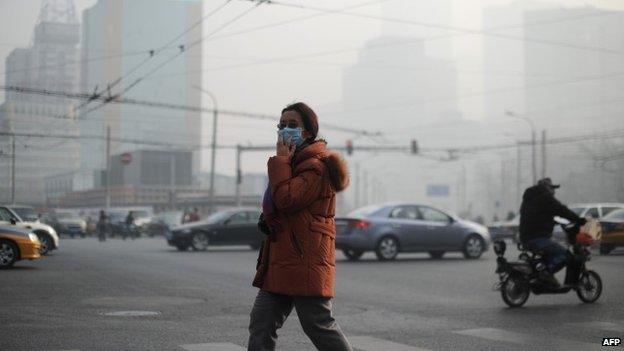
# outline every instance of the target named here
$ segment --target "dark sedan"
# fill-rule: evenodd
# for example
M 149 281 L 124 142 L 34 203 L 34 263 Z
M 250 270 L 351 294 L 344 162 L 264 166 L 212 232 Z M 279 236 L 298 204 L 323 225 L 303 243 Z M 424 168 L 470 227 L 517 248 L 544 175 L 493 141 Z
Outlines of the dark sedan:
M 430 206 L 404 203 L 390 203 L 392 204 L 375 205 L 362 208 L 351 213 L 346 217 L 336 219 L 337 236 L 335 241 L 337 249 L 341 249 L 349 260 L 358 260 L 365 251 L 374 251 L 379 260 L 394 260 L 399 252 L 428 252 L 432 258 L 441 258 L 447 251 L 461 251 L 467 259 L 478 259 L 487 249 L 491 239 L 487 228 L 481 225 L 463 219 Z
M 239 208 L 237 209 L 229 210 L 218 212 L 203 220 L 182 225 L 174 228 L 166 234 L 168 244 L 175 247 L 181 251 L 185 251 L 189 248 L 198 251 L 204 251 L 211 245 L 219 246 L 224 245 L 248 245 L 256 250 L 265 236 L 258 229 L 257 224 L 260 213 L 259 209 L 249 208 Z

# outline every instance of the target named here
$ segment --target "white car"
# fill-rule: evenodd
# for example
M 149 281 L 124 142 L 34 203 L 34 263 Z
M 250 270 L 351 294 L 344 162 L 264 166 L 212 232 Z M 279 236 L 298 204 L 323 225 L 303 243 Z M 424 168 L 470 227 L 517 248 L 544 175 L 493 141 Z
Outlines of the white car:
M 612 212 L 619 210 L 624 209 L 624 203 L 588 203 L 584 204 L 573 204 L 569 206 L 570 209 L 582 218 L 592 218 L 598 220 L 600 220 Z M 558 241 L 567 242 L 567 236 L 561 227 L 558 225 L 554 227 L 553 238 Z M 560 217 L 555 217 L 556 221 L 565 225 L 569 223 L 569 221 Z
M 595 219 L 602 219 L 603 217 L 616 210 L 624 209 L 624 203 L 590 203 L 586 204 L 574 204 L 569 206 L 571 210 L 581 217 L 591 217 Z
M 0 206 L 0 224 L 14 225 L 17 227 L 25 229 L 37 235 L 41 244 L 40 254 L 44 255 L 48 254 L 51 250 L 55 250 L 59 248 L 59 237 L 55 230 L 49 225 L 39 222 L 37 213 L 33 208 L 25 206 Z

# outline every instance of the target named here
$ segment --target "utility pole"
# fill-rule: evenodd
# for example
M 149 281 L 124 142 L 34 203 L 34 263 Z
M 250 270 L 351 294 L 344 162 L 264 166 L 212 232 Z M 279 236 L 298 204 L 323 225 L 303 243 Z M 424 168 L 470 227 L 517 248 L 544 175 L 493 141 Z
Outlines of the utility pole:
M 216 96 L 211 92 L 198 86 L 195 86 L 196 89 L 204 93 L 209 96 L 212 100 L 213 104 L 213 115 L 212 138 L 211 153 L 210 176 L 209 203 L 209 211 L 211 214 L 214 210 L 214 195 L 215 191 L 214 187 L 215 171 L 216 154 L 217 144 L 217 138 L 218 116 L 218 106 Z
M 12 161 L 11 174 L 11 185 L 12 183 L 11 192 L 11 204 L 15 204 L 15 186 L 16 188 L 15 181 L 15 173 L 16 157 L 15 136 L 14 134 L 12 137 L 12 154 L 11 159 L 12 157 L 11 163 Z
M 367 171 L 363 171 L 363 204 L 364 206 L 368 205 L 368 196 L 369 190 L 368 177 L 368 173 Z
M 176 202 L 175 197 L 176 197 L 175 186 L 175 155 L 174 151 L 171 151 L 170 156 L 170 191 L 169 189 L 170 195 L 170 206 L 172 210 L 174 210 L 176 206 Z
M 546 130 L 542 130 L 542 158 L 542 178 L 546 178 L 547 176 L 547 159 Z
M 516 167 L 516 206 L 519 206 L 521 198 L 521 167 L 522 163 L 521 158 L 521 146 L 520 142 L 517 142 L 517 146 Z
M 111 158 L 110 151 L 111 153 L 110 146 L 111 139 L 110 130 L 110 126 L 107 126 L 106 141 L 106 177 L 105 181 L 106 189 L 105 187 L 106 195 L 106 202 L 105 207 L 108 214 L 111 202 L 110 185 L 110 179 L 111 167 L 110 156 Z
M 524 115 L 519 115 L 512 111 L 508 110 L 505 112 L 507 116 L 517 118 L 522 120 L 526 122 L 529 126 L 531 130 L 531 135 L 532 157 L 532 184 L 536 184 L 537 180 L 537 174 L 536 167 L 537 169 L 536 160 L 536 146 L 537 142 L 536 137 L 536 130 L 535 125 L 531 119 Z
M 536 167 L 537 169 L 536 152 L 537 143 L 536 136 L 536 132 L 533 128 L 531 133 L 532 135 L 532 178 L 533 182 L 532 185 L 535 185 L 537 182 L 537 172 Z
M 242 206 L 241 191 L 242 180 L 241 159 L 242 151 L 242 147 L 239 143 L 236 148 L 236 193 L 235 197 L 236 201 L 236 206 L 238 207 Z
M 360 167 L 359 162 L 356 162 L 355 165 L 355 204 L 355 208 L 359 208 L 360 206 Z

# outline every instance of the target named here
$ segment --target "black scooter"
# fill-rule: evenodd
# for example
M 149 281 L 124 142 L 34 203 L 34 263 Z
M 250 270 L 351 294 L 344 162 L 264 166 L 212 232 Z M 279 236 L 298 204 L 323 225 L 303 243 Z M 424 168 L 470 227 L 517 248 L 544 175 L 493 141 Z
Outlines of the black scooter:
M 554 286 L 539 279 L 540 272 L 546 268 L 545 261 L 542 252 L 529 250 L 519 243 L 517 248 L 521 251 L 518 261 L 512 262 L 507 261 L 504 257 L 506 246 L 505 241 L 496 241 L 492 247 L 497 256 L 497 267 L 496 272 L 499 276 L 499 281 L 494 285 L 493 290 L 500 290 L 503 301 L 510 307 L 522 307 L 528 299 L 531 292 L 537 295 L 542 294 L 563 294 L 575 290 L 579 298 L 585 303 L 593 303 L 599 298 L 602 292 L 602 280 L 596 272 L 587 269 L 586 264 L 591 258 L 591 252 L 589 248 L 578 244 L 574 245 L 574 250 L 570 254 L 573 260 L 577 261 L 578 269 L 577 284 L 571 285 Z M 572 225 L 561 225 L 568 235 L 576 235 L 579 227 Z

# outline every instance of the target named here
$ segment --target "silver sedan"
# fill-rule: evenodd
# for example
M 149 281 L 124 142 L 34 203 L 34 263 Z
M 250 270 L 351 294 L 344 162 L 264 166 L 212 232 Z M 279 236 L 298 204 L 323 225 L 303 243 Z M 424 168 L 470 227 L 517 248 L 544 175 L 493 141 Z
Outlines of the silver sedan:
M 428 252 L 432 258 L 440 258 L 447 252 L 453 251 L 462 252 L 466 259 L 477 259 L 488 249 L 491 239 L 487 228 L 476 223 L 465 220 L 439 209 L 426 205 L 406 203 L 392 203 L 368 206 L 351 212 L 348 216 L 336 218 L 336 247 L 344 252 L 349 260 L 358 260 L 365 251 L 374 251 L 379 260 L 393 260 L 401 252 Z

